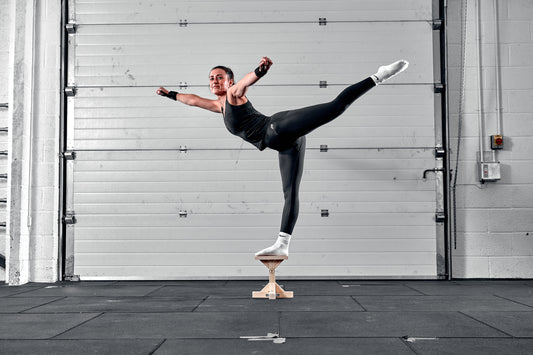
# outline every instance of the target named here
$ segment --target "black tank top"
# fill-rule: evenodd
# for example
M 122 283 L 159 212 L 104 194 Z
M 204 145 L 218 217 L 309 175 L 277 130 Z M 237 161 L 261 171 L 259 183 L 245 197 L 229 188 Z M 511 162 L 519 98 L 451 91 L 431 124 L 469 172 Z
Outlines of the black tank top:
M 266 146 L 264 140 L 270 118 L 260 113 L 254 108 L 249 100 L 245 104 L 236 106 L 232 105 L 226 100 L 225 107 L 223 111 L 224 123 L 229 132 L 241 138 L 257 147 L 260 150 L 264 150 Z

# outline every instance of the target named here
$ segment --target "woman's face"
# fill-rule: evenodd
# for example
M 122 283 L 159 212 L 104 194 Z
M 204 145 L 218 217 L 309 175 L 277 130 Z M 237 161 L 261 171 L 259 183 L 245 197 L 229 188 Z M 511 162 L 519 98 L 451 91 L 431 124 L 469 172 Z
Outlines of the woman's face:
M 211 92 L 216 95 L 224 95 L 227 91 L 232 84 L 233 86 L 233 80 L 228 80 L 226 72 L 222 69 L 217 68 L 211 71 L 209 76 L 210 88 Z

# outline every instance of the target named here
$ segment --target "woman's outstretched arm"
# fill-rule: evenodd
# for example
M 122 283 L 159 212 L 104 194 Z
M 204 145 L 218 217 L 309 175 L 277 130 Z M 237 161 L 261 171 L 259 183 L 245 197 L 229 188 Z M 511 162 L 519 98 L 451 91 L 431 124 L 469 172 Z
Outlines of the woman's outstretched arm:
M 158 95 L 165 96 L 185 104 L 188 105 L 202 108 L 217 113 L 221 113 L 221 108 L 220 103 L 216 100 L 212 100 L 208 99 L 192 94 L 183 94 L 172 91 L 169 91 L 161 86 L 156 92 Z
M 238 82 L 234 85 L 228 90 L 228 98 L 230 103 L 233 104 L 235 103 L 231 101 L 235 101 L 245 96 L 246 92 L 249 87 L 255 83 L 263 76 L 267 73 L 273 63 L 271 59 L 267 57 L 263 57 L 260 62 L 258 67 L 254 71 L 247 74 Z

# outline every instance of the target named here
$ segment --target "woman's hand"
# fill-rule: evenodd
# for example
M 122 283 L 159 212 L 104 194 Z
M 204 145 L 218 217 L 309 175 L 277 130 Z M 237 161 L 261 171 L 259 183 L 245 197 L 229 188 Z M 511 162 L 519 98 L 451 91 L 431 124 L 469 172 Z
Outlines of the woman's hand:
M 261 69 L 261 71 L 268 71 L 273 64 L 273 62 L 270 58 L 266 57 L 262 57 L 261 62 L 260 60 L 259 66 Z
M 266 57 L 262 57 L 260 61 L 259 65 L 254 71 L 249 73 L 237 83 L 229 88 L 227 92 L 227 99 L 230 104 L 235 105 L 240 105 L 246 103 L 246 99 L 242 99 L 246 94 L 247 89 L 265 75 L 273 64 L 273 62 L 270 58 Z
M 156 93 L 157 95 L 166 96 L 168 95 L 169 91 L 162 87 L 158 88 L 160 89 L 157 89 Z
M 255 75 L 259 78 L 260 78 L 267 74 L 268 70 L 269 70 L 273 63 L 271 59 L 267 57 L 263 57 L 260 62 L 258 67 L 254 70 Z
M 156 92 L 158 95 L 167 97 L 175 101 L 177 100 L 177 97 L 178 93 L 174 91 L 169 91 L 162 87 L 160 87 Z

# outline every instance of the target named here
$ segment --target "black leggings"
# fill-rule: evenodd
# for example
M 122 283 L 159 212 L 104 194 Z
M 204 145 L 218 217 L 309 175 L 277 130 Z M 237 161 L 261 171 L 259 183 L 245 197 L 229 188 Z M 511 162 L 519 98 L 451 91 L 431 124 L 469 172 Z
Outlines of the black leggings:
M 338 117 L 357 99 L 377 84 L 370 77 L 343 90 L 333 101 L 299 109 L 280 112 L 273 115 L 265 136 L 266 146 L 279 152 L 279 163 L 285 200 L 284 205 L 280 231 L 291 235 L 297 220 L 299 209 L 299 187 L 302 176 L 305 151 L 305 135 Z

